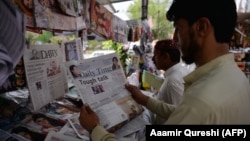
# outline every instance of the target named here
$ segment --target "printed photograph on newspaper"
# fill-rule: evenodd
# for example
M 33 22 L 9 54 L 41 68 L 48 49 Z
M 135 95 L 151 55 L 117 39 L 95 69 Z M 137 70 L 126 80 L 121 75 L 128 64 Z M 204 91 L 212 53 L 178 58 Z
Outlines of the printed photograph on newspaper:
M 115 52 L 110 54 L 104 55 L 83 60 L 84 61 L 71 61 L 66 63 L 66 68 L 68 72 L 72 76 L 74 84 L 79 92 L 81 98 L 83 102 L 88 104 L 98 115 L 101 121 L 101 125 L 105 128 L 112 132 L 118 129 L 126 123 L 141 114 L 143 110 L 141 106 L 134 101 L 130 94 L 125 88 L 126 78 L 121 64 L 118 56 Z

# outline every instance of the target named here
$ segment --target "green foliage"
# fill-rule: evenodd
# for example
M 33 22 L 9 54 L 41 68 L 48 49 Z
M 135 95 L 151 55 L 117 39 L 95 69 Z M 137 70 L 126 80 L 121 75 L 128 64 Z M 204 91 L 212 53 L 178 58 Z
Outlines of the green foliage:
M 125 73 L 126 64 L 126 60 L 128 56 L 126 52 L 127 51 L 123 49 L 123 44 L 114 42 L 111 40 L 106 40 L 108 41 L 103 41 L 102 44 L 102 49 L 109 50 L 115 50 L 118 55 L 121 62 L 122 67 L 123 65 L 124 71 Z
M 148 0 L 148 20 L 152 19 L 152 21 L 153 25 L 152 30 L 154 37 L 154 39 L 165 39 L 170 37 L 173 33 L 173 29 L 172 23 L 168 22 L 165 15 L 167 10 L 169 0 Z M 131 20 L 132 19 L 136 19 L 140 20 L 141 18 L 141 0 L 134 0 L 134 3 L 129 6 L 127 13 Z
M 89 50 L 93 50 L 98 49 L 98 47 L 101 43 L 99 41 L 95 40 L 89 40 L 88 43 L 88 48 Z
M 116 49 L 116 51 L 119 56 L 120 62 L 121 60 L 121 64 L 123 67 L 125 73 L 126 64 L 126 60 L 128 56 L 125 50 L 123 49 L 123 45 L 120 43 L 113 42 L 112 45 L 112 47 L 115 51 Z
M 49 43 L 50 42 L 50 38 L 53 36 L 51 32 L 49 31 L 47 31 L 43 30 L 43 33 L 41 35 L 37 36 L 36 40 L 39 41 L 41 41 L 43 43 Z
M 55 36 L 50 38 L 50 43 L 53 44 L 58 44 L 64 42 L 68 41 L 67 40 L 64 36 Z
M 28 42 L 32 45 L 32 44 L 36 44 L 38 41 L 42 43 L 42 44 L 47 43 L 53 44 L 57 44 L 61 42 L 65 42 L 73 40 L 76 38 L 75 35 L 69 35 L 65 36 L 63 35 L 57 36 L 53 36 L 52 32 L 44 30 L 43 30 L 42 34 L 39 34 L 32 32 L 27 31 L 25 37 Z
M 36 38 L 40 35 L 32 32 L 27 31 L 25 37 L 28 42 L 29 43 L 31 44 L 35 44 L 36 40 Z
M 102 44 L 102 49 L 107 50 L 114 49 L 112 47 L 113 43 L 112 40 L 106 40 L 108 41 L 103 41 Z

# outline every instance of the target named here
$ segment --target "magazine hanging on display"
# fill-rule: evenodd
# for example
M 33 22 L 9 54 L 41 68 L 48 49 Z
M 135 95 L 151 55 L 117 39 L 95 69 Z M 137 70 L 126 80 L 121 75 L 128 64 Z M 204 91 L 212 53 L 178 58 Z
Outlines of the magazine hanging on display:
M 82 38 L 76 38 L 75 40 L 64 43 L 65 47 L 65 55 L 66 61 L 70 61 L 74 60 L 78 61 L 79 60 L 83 60 L 83 55 L 81 54 L 83 54 L 82 50 L 83 50 L 81 39 Z

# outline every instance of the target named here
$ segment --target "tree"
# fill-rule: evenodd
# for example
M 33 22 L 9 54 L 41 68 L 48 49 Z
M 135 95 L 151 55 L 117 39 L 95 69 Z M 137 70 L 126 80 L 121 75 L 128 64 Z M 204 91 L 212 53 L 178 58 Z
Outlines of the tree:
M 88 43 L 88 49 L 90 50 L 94 50 L 99 49 L 96 47 L 99 47 L 101 43 L 99 42 L 101 41 L 93 40 L 89 40 Z
M 151 19 L 152 19 L 153 25 L 152 30 L 154 37 L 154 39 L 165 39 L 171 37 L 173 33 L 173 29 L 172 23 L 168 22 L 166 19 L 166 12 L 169 5 L 169 0 L 148 0 L 148 20 Z M 141 18 L 141 6 L 142 0 L 134 0 L 134 3 L 129 6 L 127 13 L 130 19 L 136 19 L 140 20 Z
M 39 35 L 39 34 L 27 31 L 26 32 L 25 37 L 28 43 L 31 44 L 35 44 L 36 40 L 36 39 Z
M 51 32 L 49 31 L 43 30 L 42 34 L 39 35 L 36 39 L 37 41 L 41 41 L 43 43 L 49 43 L 50 42 L 50 38 L 53 36 Z

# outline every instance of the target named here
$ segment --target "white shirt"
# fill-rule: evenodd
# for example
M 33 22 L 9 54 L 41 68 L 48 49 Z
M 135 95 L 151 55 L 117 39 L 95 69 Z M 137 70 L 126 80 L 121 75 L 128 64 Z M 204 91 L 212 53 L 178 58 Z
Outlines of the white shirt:
M 158 99 L 165 102 L 169 104 L 177 105 L 178 104 L 182 101 L 182 98 L 184 90 L 184 82 L 183 77 L 187 75 L 190 71 L 180 63 L 179 63 L 175 65 L 166 70 L 164 74 L 165 79 L 158 93 L 157 98 Z M 156 117 L 152 120 L 153 122 L 153 124 L 162 124 L 167 120 L 156 115 Z
M 184 89 L 184 82 L 183 77 L 187 75 L 189 72 L 190 71 L 179 63 L 165 71 L 164 76 L 165 79 L 160 89 L 159 90 L 157 97 L 157 99 L 161 100 L 169 104 L 173 104 L 176 105 L 180 103 L 181 102 Z

